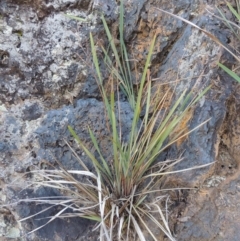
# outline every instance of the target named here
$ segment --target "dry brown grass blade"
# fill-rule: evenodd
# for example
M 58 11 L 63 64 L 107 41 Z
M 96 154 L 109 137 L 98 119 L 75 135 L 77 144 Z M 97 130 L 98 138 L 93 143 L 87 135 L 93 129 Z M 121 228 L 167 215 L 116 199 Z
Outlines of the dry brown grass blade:
M 70 207 L 74 204 L 69 204 L 71 205 L 66 205 L 66 207 L 59 211 L 57 214 L 50 218 L 51 219 L 44 224 L 45 225 L 40 226 L 37 228 L 27 233 L 30 234 L 37 231 L 38 230 L 49 224 L 49 223 L 53 221 L 57 218 L 59 218 L 61 214 L 69 208 L 72 208 Z M 27 217 L 27 218 L 20 220 L 20 222 L 30 218 L 30 217 Z M 43 210 L 45 211 L 50 208 L 46 208 L 46 209 Z M 35 216 L 38 214 L 33 215 Z M 30 216 L 32 217 L 34 216 Z
M 192 167 L 179 170 L 174 171 L 170 171 L 155 173 L 150 174 L 143 177 L 145 179 L 150 178 L 148 177 L 161 176 L 168 175 L 182 172 L 189 171 L 202 168 L 207 167 L 215 163 L 216 162 L 212 162 L 210 163 L 209 163 L 197 166 Z

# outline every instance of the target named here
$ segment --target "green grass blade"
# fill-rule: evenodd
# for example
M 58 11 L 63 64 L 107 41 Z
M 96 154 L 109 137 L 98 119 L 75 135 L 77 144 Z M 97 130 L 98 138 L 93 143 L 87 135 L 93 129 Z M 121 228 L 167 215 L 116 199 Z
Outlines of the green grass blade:
M 115 106 L 114 92 L 115 91 L 111 90 L 110 100 L 111 108 L 111 120 L 110 118 L 112 129 L 112 138 L 113 138 L 112 142 L 113 148 L 114 166 L 115 175 L 116 179 L 116 183 L 118 192 L 120 192 L 121 191 L 120 176 L 121 163 L 119 162 L 118 153 L 118 147 L 120 142 L 118 134 L 117 126 L 117 122 L 116 118 L 114 104 Z M 113 83 L 111 84 L 113 85 Z M 111 87 L 113 88 L 113 86 Z
M 205 88 L 202 92 L 200 92 L 196 98 L 195 98 L 191 104 L 191 106 L 192 106 L 200 100 L 207 92 L 211 89 L 212 85 L 209 85 L 209 86 Z
M 107 51 L 103 48 L 101 49 L 103 50 L 105 57 L 105 63 L 107 66 L 109 70 L 109 72 L 112 72 L 115 76 L 118 81 L 119 79 L 120 85 L 120 87 L 124 94 L 128 99 L 129 101 L 133 101 L 132 100 L 133 97 L 127 97 L 130 96 L 134 95 L 129 91 L 129 86 L 128 88 L 129 83 L 124 80 L 119 72 L 119 70 L 113 66 L 113 64 L 110 58 L 107 53 Z M 130 103 L 131 107 L 133 106 Z
M 130 66 L 129 61 L 128 54 L 127 52 L 123 34 L 124 34 L 124 10 L 123 1 L 121 1 L 120 4 L 120 9 L 119 28 L 120 40 L 121 54 L 123 67 L 124 73 L 125 84 L 127 87 L 127 89 L 129 97 L 129 101 L 132 108 L 133 110 L 135 107 L 135 97 L 133 89 Z
M 178 111 L 178 113 L 180 113 L 184 111 L 185 109 L 186 111 L 186 107 L 187 105 L 190 101 L 192 95 L 192 91 L 190 91 L 187 95 L 182 102 L 182 103 Z
M 90 34 L 90 38 L 91 48 L 93 59 L 94 64 L 97 74 L 98 79 L 98 83 L 100 87 L 103 98 L 107 112 L 108 117 L 111 119 L 111 111 L 110 106 L 105 90 L 103 86 L 103 82 L 101 72 L 99 67 L 99 63 L 97 55 L 96 50 L 93 39 L 91 32 Z
M 138 175 L 140 176 L 141 178 L 144 174 L 152 164 L 157 156 L 156 154 L 157 154 L 163 145 L 164 141 L 168 138 L 170 134 L 174 129 L 178 122 L 177 118 L 176 120 L 175 118 L 164 130 L 156 139 L 151 142 L 150 142 L 149 146 L 151 146 L 151 152 L 146 153 L 143 157 L 141 162 L 144 163 L 144 160 L 148 160 L 147 161 L 142 167 L 141 174 Z M 149 155 L 149 159 L 148 157 Z
M 105 19 L 103 15 L 101 18 L 104 26 L 105 31 L 107 35 L 108 39 L 109 42 L 115 58 L 116 64 L 119 69 L 117 72 L 120 70 L 122 80 L 123 80 L 121 84 L 125 83 L 124 84 L 123 89 L 124 87 L 124 91 L 127 95 L 127 97 L 130 103 L 133 103 L 133 94 L 132 83 L 129 82 L 130 70 L 130 68 L 128 68 L 129 72 L 127 72 L 125 67 L 124 67 L 126 62 L 123 62 L 124 61 L 126 56 L 122 56 L 124 55 L 122 51 L 121 56 L 122 54 L 121 58 L 118 53 L 118 51 L 114 43 L 114 40 L 112 35 L 111 34 Z M 121 42 L 121 46 L 125 46 L 123 40 Z M 134 105 L 132 104 L 131 107 L 134 108 Z M 122 22 L 121 26 L 123 24 Z M 121 37 L 122 39 L 124 38 L 122 37 Z M 121 20 L 120 21 L 121 23 Z M 122 58 L 122 61 L 121 60 Z M 113 65 L 112 66 L 113 68 Z
M 180 105 L 181 102 L 184 102 L 184 97 L 186 93 L 186 89 L 180 96 L 173 106 L 170 110 L 168 114 L 165 118 L 161 124 L 161 125 L 158 129 L 154 135 L 157 137 L 162 131 L 166 126 L 169 121 L 172 117 L 173 115 L 174 117 L 174 113 L 179 105 Z
M 148 84 L 147 89 L 147 94 L 146 105 L 145 109 L 146 107 L 144 119 L 145 130 L 147 127 L 147 125 L 149 121 L 150 106 L 151 96 L 151 80 L 149 80 L 147 86 Z
M 237 7 L 237 12 L 240 13 L 240 5 L 239 1 L 236 1 Z
M 73 15 L 67 14 L 63 14 L 66 16 L 72 19 L 77 20 L 83 22 L 87 22 L 88 20 L 83 18 L 77 17 Z
M 101 19 L 102 20 L 104 27 L 105 31 L 107 35 L 108 39 L 109 42 L 115 58 L 118 68 L 120 68 L 120 70 L 122 74 L 124 73 L 122 67 L 122 66 L 118 52 L 116 47 L 114 43 L 114 40 L 111 34 L 105 19 L 103 15 L 102 14 Z
M 228 68 L 224 65 L 220 63 L 217 64 L 227 73 L 237 81 L 240 83 L 240 77 L 234 72 Z
M 92 53 L 94 65 L 96 70 L 98 79 L 101 85 L 102 84 L 103 84 L 101 72 L 99 66 L 98 57 L 97 57 L 95 45 L 93 39 L 91 32 L 90 34 L 90 40 Z
M 100 173 L 107 175 L 107 172 L 106 171 L 97 160 L 94 156 L 85 146 L 75 132 L 70 125 L 69 127 L 68 125 L 68 129 L 71 134 L 80 146 L 91 160 L 93 163 L 97 172 L 100 171 L 102 172 Z
M 123 38 L 124 30 L 124 12 L 123 1 L 121 0 L 120 3 L 120 11 L 119 22 L 119 26 L 120 42 L 121 44 L 124 43 L 124 36 Z
M 102 155 L 100 150 L 96 139 L 93 133 L 89 127 L 89 132 L 90 136 L 95 148 L 96 148 L 97 151 L 100 156 L 102 162 L 107 174 L 108 174 L 109 180 L 113 179 L 112 178 L 111 172 L 108 166 L 108 165 Z
M 153 157 L 149 159 L 149 163 L 151 164 L 155 159 L 159 153 L 159 151 L 162 146 L 164 142 L 170 134 L 171 133 L 172 133 L 174 129 L 186 114 L 189 109 L 190 108 L 204 95 L 205 95 L 207 91 L 212 87 L 210 86 L 206 88 L 191 102 L 191 104 L 187 106 L 186 106 L 184 110 L 179 115 L 175 115 L 175 117 L 166 128 L 163 133 L 160 134 L 162 135 L 158 135 L 157 138 L 159 137 L 158 143 L 153 150 L 151 156 Z M 176 139 L 174 136 L 174 140 L 171 141 L 172 145 L 179 137 L 177 134 Z M 190 97 L 189 96 L 188 94 L 186 98 Z M 183 102 L 183 103 L 185 102 L 186 103 L 185 99 Z M 189 134 L 191 132 L 190 130 Z
M 141 196 L 141 194 L 139 199 L 138 197 L 138 199 L 135 205 L 134 204 L 135 208 L 136 208 L 143 203 L 143 202 L 147 197 L 147 195 Z
M 146 150 L 143 151 L 141 156 L 137 164 L 136 165 L 136 172 L 138 171 L 145 161 L 145 160 L 149 160 L 147 162 L 142 169 L 141 173 L 139 176 L 140 178 L 153 162 L 157 156 L 158 155 L 156 155 L 161 148 L 164 142 L 180 121 L 184 115 L 184 111 L 180 116 L 174 115 L 174 113 L 181 102 L 185 102 L 184 96 L 185 96 L 186 91 L 184 91 L 175 103 L 164 120 L 163 121 L 160 126 L 157 130 L 153 135 L 146 149 Z M 174 118 L 172 117 L 175 116 Z
M 146 77 L 148 69 L 150 65 L 151 59 L 153 52 L 154 47 L 156 38 L 156 35 L 155 35 L 152 41 L 150 46 L 149 51 L 145 65 L 141 80 L 140 85 L 140 89 L 139 87 L 138 93 L 136 105 L 134 112 L 134 115 L 132 123 L 131 131 L 130 135 L 129 148 L 129 152 L 131 152 L 135 139 L 137 130 L 136 130 L 140 115 L 141 111 L 141 101 L 143 97 L 143 88 L 146 81 Z
M 83 218 L 95 221 L 100 222 L 101 222 L 101 218 L 98 216 L 80 216 Z
M 229 2 L 227 2 L 227 5 L 230 10 L 238 20 L 239 21 L 240 21 L 240 17 L 239 13 L 235 10 Z

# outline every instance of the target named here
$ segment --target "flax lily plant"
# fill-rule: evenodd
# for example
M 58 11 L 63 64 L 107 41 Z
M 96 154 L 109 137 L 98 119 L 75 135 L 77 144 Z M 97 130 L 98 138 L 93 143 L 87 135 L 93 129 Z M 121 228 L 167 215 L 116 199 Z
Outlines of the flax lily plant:
M 158 240 L 149 224 L 151 223 L 158 228 L 171 240 L 175 240 L 168 225 L 168 211 L 166 190 L 159 189 L 162 178 L 166 175 L 202 167 L 198 166 L 183 170 L 173 171 L 172 167 L 183 159 L 157 161 L 160 154 L 167 148 L 188 133 L 175 130 L 190 108 L 194 108 L 199 99 L 208 91 L 209 87 L 196 95 L 191 91 L 185 90 L 164 114 L 160 111 L 164 105 L 169 92 L 164 93 L 158 102 L 152 103 L 151 92 L 152 86 L 149 69 L 156 39 L 156 34 L 151 43 L 139 86 L 134 90 L 131 74 L 131 68 L 123 35 L 123 4 L 121 1 L 119 30 L 120 38 L 120 47 L 116 47 L 104 17 L 101 17 L 110 46 L 107 51 L 103 46 L 105 65 L 111 76 L 111 90 L 109 95 L 105 90 L 101 71 L 99 67 L 99 61 L 96 48 L 92 34 L 90 34 L 91 51 L 96 72 L 96 77 L 102 96 L 106 111 L 107 121 L 111 131 L 112 161 L 105 160 L 96 137 L 91 129 L 88 130 L 91 140 L 98 154 L 98 158 L 90 152 L 83 142 L 77 135 L 70 125 L 68 129 L 86 155 L 90 158 L 95 168 L 93 172 L 78 158 L 83 170 L 67 170 L 59 164 L 59 170 L 44 170 L 35 172 L 41 176 L 41 185 L 59 189 L 68 195 L 58 200 L 41 199 L 40 202 L 63 206 L 61 210 L 46 223 L 48 223 L 58 217 L 77 216 L 97 221 L 96 228 L 100 229 L 100 240 L 149 240 L 150 235 L 153 240 Z M 121 133 L 121 125 L 117 124 L 119 115 L 116 106 L 120 107 L 117 94 L 120 90 L 125 94 L 132 108 L 134 115 L 128 140 L 123 143 Z M 89 182 L 83 182 L 76 179 L 75 175 L 86 176 Z M 148 200 L 151 193 L 156 195 L 154 200 Z M 73 212 L 67 213 L 68 208 Z

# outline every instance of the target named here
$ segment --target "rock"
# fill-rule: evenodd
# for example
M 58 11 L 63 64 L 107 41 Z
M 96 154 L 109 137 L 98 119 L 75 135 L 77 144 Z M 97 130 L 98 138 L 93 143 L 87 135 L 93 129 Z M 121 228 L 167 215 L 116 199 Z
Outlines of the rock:
M 53 240 L 78 240 L 78 236 L 85 236 L 90 228 L 91 230 L 94 224 L 95 223 L 83 218 L 74 217 L 76 218 L 56 219 L 50 223 L 52 224 L 43 227 L 40 230 L 36 231 L 37 238 L 40 240 L 44 240 L 48 241 Z M 30 207 L 27 203 L 22 203 L 17 206 L 17 211 L 21 219 L 35 214 L 39 213 L 36 217 L 25 223 L 25 228 L 28 228 L 28 230 L 33 230 L 45 224 L 49 221 L 49 217 L 51 217 L 58 213 L 63 207 L 55 206 L 49 209 L 50 205 L 46 204 L 38 205 L 36 203 L 32 203 Z M 25 189 L 23 193 L 17 194 L 20 198 L 30 198 L 57 197 L 61 194 L 55 189 L 42 187 L 35 192 L 31 190 Z M 27 235 L 29 241 L 33 236 L 31 235 Z M 44 212 L 40 212 L 44 210 L 44 209 L 48 209 Z M 70 213 L 70 210 L 66 210 L 66 212 Z

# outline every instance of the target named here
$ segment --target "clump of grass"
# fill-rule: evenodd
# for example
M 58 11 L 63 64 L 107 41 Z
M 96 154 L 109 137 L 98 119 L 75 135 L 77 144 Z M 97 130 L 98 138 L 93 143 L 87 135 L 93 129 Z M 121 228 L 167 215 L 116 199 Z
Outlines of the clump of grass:
M 165 175 L 206 166 L 193 167 L 185 170 L 172 171 L 172 167 L 183 159 L 156 161 L 159 155 L 167 148 L 187 134 L 184 130 L 175 131 L 178 125 L 191 108 L 193 108 L 200 98 L 208 91 L 209 87 L 195 95 L 192 91 L 185 90 L 175 102 L 164 113 L 160 111 L 164 105 L 169 92 L 164 93 L 161 99 L 156 102 L 152 102 L 151 93 L 152 83 L 149 69 L 156 39 L 156 34 L 152 40 L 138 89 L 134 91 L 131 75 L 131 68 L 123 35 L 123 4 L 121 1 L 119 30 L 120 38 L 120 50 L 115 45 L 111 33 L 103 16 L 101 16 L 108 39 L 110 47 L 108 51 L 102 47 L 105 59 L 105 65 L 110 74 L 110 95 L 106 92 L 92 33 L 90 39 L 93 60 L 96 71 L 97 79 L 105 107 L 108 125 L 111 130 L 112 156 L 112 162 L 107 162 L 104 158 L 94 133 L 89 129 L 91 140 L 98 154 L 99 158 L 92 154 L 70 126 L 69 130 L 79 145 L 92 162 L 95 168 L 93 172 L 89 170 L 82 160 L 78 157 L 83 170 L 66 170 L 59 162 L 59 170 L 42 170 L 34 172 L 41 177 L 40 185 L 58 189 L 66 195 L 57 199 L 43 198 L 28 201 L 34 201 L 51 204 L 52 206 L 61 205 L 62 209 L 48 221 L 45 225 L 56 219 L 54 218 L 77 216 L 97 221 L 100 232 L 100 240 L 133 240 L 135 236 L 141 241 L 146 240 L 146 232 L 151 236 L 153 240 L 157 240 L 148 222 L 152 223 L 154 227 L 158 228 L 171 240 L 175 240 L 168 225 L 168 195 L 158 187 Z M 117 124 L 120 112 L 116 110 L 116 106 L 120 109 L 121 107 L 118 100 L 119 90 L 115 90 L 115 86 L 119 86 L 126 95 L 134 113 L 128 140 L 123 143 L 121 133 L 121 125 Z M 149 200 L 150 193 L 158 193 L 155 200 Z M 87 181 L 80 181 L 75 175 L 87 177 Z M 144 109 L 144 116 L 140 116 Z M 114 58 L 110 57 L 113 52 Z M 68 210 L 73 211 L 68 214 Z M 32 216 L 21 220 L 26 220 Z

